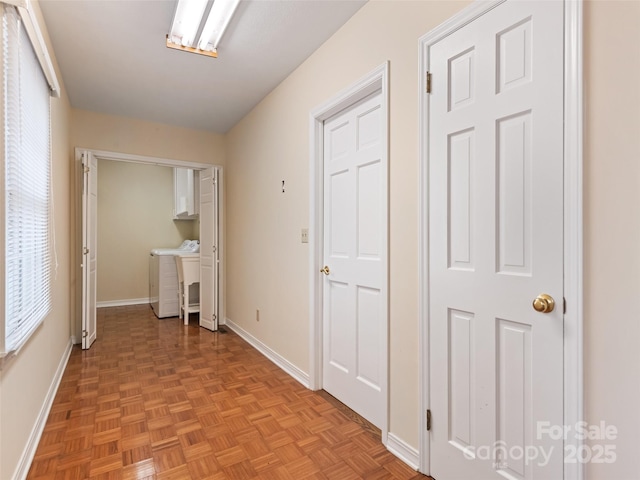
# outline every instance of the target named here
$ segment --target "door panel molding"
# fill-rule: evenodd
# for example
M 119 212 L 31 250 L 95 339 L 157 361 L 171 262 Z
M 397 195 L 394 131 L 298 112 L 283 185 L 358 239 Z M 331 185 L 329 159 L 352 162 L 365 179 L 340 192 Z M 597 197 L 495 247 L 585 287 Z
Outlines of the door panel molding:
M 384 131 L 381 162 L 384 166 L 385 173 L 388 183 L 388 146 L 389 124 L 388 112 L 389 96 L 389 63 L 385 62 L 353 84 L 310 112 L 309 118 L 310 158 L 310 172 L 309 277 L 310 293 L 309 330 L 310 354 L 309 385 L 312 390 L 322 390 L 323 313 L 323 275 L 319 273 L 323 256 L 323 190 L 324 121 L 377 91 L 381 91 L 382 101 L 382 120 Z M 389 421 L 388 392 L 388 325 L 382 343 L 384 350 L 382 354 L 386 360 L 383 365 L 385 371 L 381 373 L 381 388 L 384 392 L 385 404 L 385 413 L 382 428 L 382 443 L 386 445 Z M 388 245 L 386 245 L 383 260 L 385 272 L 383 276 L 385 284 L 382 289 L 385 293 L 386 310 L 388 318 Z M 387 227 L 388 231 L 388 196 L 384 203 L 386 209 Z
M 83 170 L 82 213 L 83 228 L 82 233 L 82 316 L 81 337 L 82 349 L 89 349 L 96 338 L 97 333 L 96 328 L 97 260 L 97 213 L 98 193 L 97 189 L 98 171 L 98 159 L 89 151 L 83 151 L 81 155 L 81 165 Z
M 582 38 L 583 8 L 582 1 L 565 1 L 564 40 L 564 205 L 564 290 L 566 305 L 564 339 L 564 425 L 574 425 L 583 419 L 583 270 L 582 262 L 583 242 L 583 205 L 582 194 L 583 172 L 583 90 L 582 71 L 583 53 Z M 419 39 L 419 179 L 420 183 L 419 194 L 419 330 L 420 377 L 421 413 L 429 409 L 429 327 L 428 323 L 429 307 L 429 266 L 428 262 L 429 240 L 429 177 L 428 140 L 429 96 L 426 92 L 427 82 L 426 73 L 430 68 L 430 47 L 505 1 L 498 0 L 491 2 L 475 2 Z M 425 415 L 420 415 L 419 451 L 420 455 L 419 470 L 427 475 L 430 471 L 430 447 Z M 580 480 L 584 478 L 584 466 L 578 462 L 574 464 L 564 464 L 564 480 Z M 581 446 L 579 440 L 570 438 L 565 441 L 565 445 Z
M 220 250 L 219 241 L 219 170 L 214 167 L 210 167 L 200 172 L 200 195 L 199 219 L 200 229 L 200 294 L 199 325 L 212 331 L 217 331 L 219 322 L 219 259 L 218 254 Z M 188 325 L 188 314 L 184 320 Z

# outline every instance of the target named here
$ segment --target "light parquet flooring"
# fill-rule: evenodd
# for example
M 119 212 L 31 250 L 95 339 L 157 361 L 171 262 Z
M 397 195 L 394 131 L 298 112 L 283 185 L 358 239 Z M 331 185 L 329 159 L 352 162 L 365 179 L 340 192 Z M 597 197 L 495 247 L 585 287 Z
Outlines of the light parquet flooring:
M 204 479 L 219 480 L 271 479 L 276 480 L 320 479 L 324 480 L 379 479 L 411 480 L 428 478 L 415 472 L 387 451 L 380 441 L 380 434 L 370 425 L 327 394 L 306 389 L 232 332 L 210 332 L 197 326 L 196 316 L 192 316 L 190 326 L 184 326 L 178 318 L 157 320 L 148 305 L 98 309 L 98 339 L 88 352 L 74 347 L 28 475 L 29 480 L 141 479 L 174 480 Z

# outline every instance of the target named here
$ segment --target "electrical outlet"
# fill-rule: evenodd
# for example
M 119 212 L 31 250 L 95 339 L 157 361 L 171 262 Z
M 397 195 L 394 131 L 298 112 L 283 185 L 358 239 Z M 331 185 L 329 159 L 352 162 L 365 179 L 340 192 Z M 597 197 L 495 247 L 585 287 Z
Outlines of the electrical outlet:
M 303 228 L 301 231 L 301 243 L 309 243 L 309 232 L 308 228 Z
M 256 309 L 256 321 L 259 322 L 260 320 L 260 310 L 258 309 Z

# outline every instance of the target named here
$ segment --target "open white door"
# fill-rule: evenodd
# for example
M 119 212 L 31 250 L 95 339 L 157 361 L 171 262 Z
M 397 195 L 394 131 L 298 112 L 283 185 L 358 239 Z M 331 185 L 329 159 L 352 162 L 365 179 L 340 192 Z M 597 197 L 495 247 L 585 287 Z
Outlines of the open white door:
M 200 316 L 199 325 L 213 331 L 218 330 L 219 308 L 219 182 L 219 170 L 215 168 L 208 168 L 200 172 Z
M 82 348 L 87 350 L 96 339 L 96 283 L 97 229 L 97 177 L 98 171 L 97 160 L 91 152 L 85 150 L 82 154 L 83 182 L 82 205 L 82 242 L 83 247 L 82 276 L 83 287 L 82 292 Z

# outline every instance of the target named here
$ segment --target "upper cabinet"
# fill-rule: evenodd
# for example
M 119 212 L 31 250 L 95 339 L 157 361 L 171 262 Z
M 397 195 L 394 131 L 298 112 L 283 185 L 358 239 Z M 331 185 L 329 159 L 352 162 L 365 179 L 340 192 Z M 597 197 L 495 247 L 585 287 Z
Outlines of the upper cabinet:
M 199 211 L 199 171 L 186 168 L 174 168 L 174 219 L 187 220 L 197 219 Z

